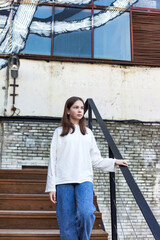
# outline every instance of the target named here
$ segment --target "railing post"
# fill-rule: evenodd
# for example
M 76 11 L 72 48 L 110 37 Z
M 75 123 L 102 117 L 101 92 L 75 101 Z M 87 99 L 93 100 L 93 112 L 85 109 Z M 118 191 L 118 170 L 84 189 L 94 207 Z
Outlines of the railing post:
M 112 235 L 112 240 L 117 240 L 117 217 L 116 200 L 116 193 L 115 178 L 115 174 L 116 173 L 112 172 L 108 175 L 110 175 L 110 194 L 111 210 L 111 219 Z M 112 152 L 109 146 L 109 157 L 112 158 L 114 157 Z
M 93 126 L 92 121 L 92 110 L 90 105 L 89 104 L 88 102 L 88 125 L 91 130 L 92 130 Z
M 88 102 L 88 127 L 92 130 L 93 129 L 92 116 L 92 109 L 90 105 L 89 104 Z M 102 227 L 103 231 L 106 231 L 105 228 L 103 221 L 102 222 Z M 97 202 L 96 210 L 99 211 L 100 211 L 99 208 L 98 204 Z M 95 193 L 94 194 L 95 196 Z

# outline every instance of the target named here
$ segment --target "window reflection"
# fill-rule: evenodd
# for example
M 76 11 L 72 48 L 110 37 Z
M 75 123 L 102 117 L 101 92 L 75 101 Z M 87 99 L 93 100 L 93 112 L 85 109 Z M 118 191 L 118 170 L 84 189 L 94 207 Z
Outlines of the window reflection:
M 11 13 L 7 10 L 1 10 L 0 13 L 0 31 L 3 30 L 4 26 L 5 27 L 7 20 L 8 16 L 9 18 L 9 13 Z
M 21 53 L 44 55 L 64 56 L 73 57 L 85 57 L 89 58 L 92 57 L 92 41 L 94 44 L 94 54 L 94 58 L 112 59 L 119 60 L 131 60 L 130 26 L 129 12 L 126 12 L 112 20 L 101 26 L 94 29 L 93 42 L 92 39 L 92 33 L 91 24 L 93 19 L 94 22 L 94 17 L 92 18 L 92 13 L 91 9 L 73 8 L 57 6 L 54 7 L 54 17 L 52 11 L 52 6 L 38 6 L 37 10 L 34 16 L 33 21 L 30 27 L 30 33 L 28 36 L 26 43 L 25 48 Z M 108 0 L 106 1 L 100 0 L 96 0 L 93 2 L 101 4 L 105 3 L 110 4 L 115 1 Z M 95 10 L 94 15 L 98 14 L 100 12 L 104 12 L 101 10 Z M 51 38 L 53 41 L 53 51 L 51 54 Z M 97 19 L 99 23 L 101 19 L 99 15 Z M 46 29 L 45 25 L 46 23 L 48 28 Z M 101 14 L 101 18 L 103 18 L 103 14 Z M 34 27 L 31 26 L 34 24 Z M 40 25 L 42 26 L 40 29 Z
M 43 31 L 38 31 L 39 29 L 37 29 L 37 32 L 36 34 L 29 34 L 26 43 L 25 48 L 21 53 L 33 54 L 46 55 L 51 55 L 51 35 L 47 37 L 44 37 L 43 35 Z M 37 28 L 38 28 L 38 24 L 43 23 L 43 22 L 47 24 L 52 24 L 52 7 L 48 6 L 39 6 L 36 11 L 33 20 L 33 22 L 37 22 Z
M 102 58 L 118 60 L 131 60 L 131 55 L 130 34 L 130 22 L 129 13 L 126 12 L 120 16 L 110 21 L 104 25 L 98 28 L 94 28 L 94 58 Z M 98 13 L 98 10 L 93 13 Z
M 83 24 L 85 24 L 83 20 L 87 18 L 91 19 L 91 10 L 88 9 L 70 8 L 55 7 L 55 19 L 54 17 L 55 24 L 59 22 L 63 23 L 62 24 L 62 29 L 60 34 L 55 34 L 54 37 L 53 54 L 56 55 L 68 56 L 87 57 L 91 57 L 91 29 L 85 30 L 82 29 Z M 78 23 L 82 27 L 78 30 L 74 31 L 74 25 Z M 67 27 L 67 31 L 65 33 L 65 31 L 66 26 Z
M 156 8 L 160 9 L 160 0 L 150 0 L 148 1 L 144 0 L 140 0 L 135 4 L 133 5 L 137 7 L 152 8 Z
M 94 5 L 98 5 L 107 6 L 112 5 L 110 4 L 116 1 L 114 0 L 94 0 Z

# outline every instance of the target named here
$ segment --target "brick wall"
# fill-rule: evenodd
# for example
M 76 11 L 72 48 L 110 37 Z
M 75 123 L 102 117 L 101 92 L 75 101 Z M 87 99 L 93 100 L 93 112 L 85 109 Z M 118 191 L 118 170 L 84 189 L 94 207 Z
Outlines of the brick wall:
M 107 122 L 107 126 L 112 136 L 122 155 L 129 163 L 129 167 L 131 172 L 139 187 L 157 219 L 160 223 L 160 130 L 160 124 L 152 123 L 139 123 L 117 122 Z M 119 239 L 126 239 L 130 240 L 135 239 L 147 239 L 149 240 L 154 239 L 148 228 L 142 215 L 122 175 L 121 171 L 117 167 L 116 178 L 117 195 L 118 229 Z M 96 170 L 94 180 L 94 189 L 98 199 L 100 209 L 103 213 L 103 217 L 106 229 L 110 234 L 110 230 L 109 187 L 109 178 L 108 174 Z M 99 127 L 95 126 L 93 129 L 99 148 L 103 156 L 105 157 L 108 149 L 106 144 L 104 144 L 104 138 Z M 125 228 L 122 231 L 121 227 Z
M 13 122 L 6 122 L 2 123 L 3 127 L 0 128 L 3 129 L 4 135 L 2 142 L 2 161 L 1 168 L 21 169 L 22 165 L 39 165 L 41 166 L 48 165 L 49 155 L 50 144 L 52 136 L 54 129 L 60 124 L 57 122 L 53 123 L 49 122 L 45 123 L 39 122 L 28 122 L 17 121 Z
M 148 203 L 160 223 L 160 149 L 160 123 L 140 123 L 118 122 L 107 122 L 108 128 L 123 157 L 128 160 L 130 169 L 136 181 Z M 8 121 L 0 123 L 0 158 L 1 168 L 20 169 L 22 165 L 48 165 L 50 143 L 54 129 L 59 125 L 58 121 L 50 122 L 39 122 Z M 118 229 L 119 239 L 125 239 L 129 240 L 136 239 L 135 233 L 138 239 L 150 240 L 154 239 L 144 220 L 122 175 L 119 169 L 117 167 L 116 177 L 117 195 Z M 103 213 L 103 217 L 106 231 L 110 233 L 110 213 L 109 190 L 109 174 L 96 170 L 94 172 L 94 190 L 97 196 L 100 209 Z M 98 145 L 103 157 L 107 156 L 108 148 L 101 131 L 95 122 L 94 124 L 93 131 Z M 123 226 L 123 231 L 120 227 Z M 123 235 L 124 231 L 125 238 Z

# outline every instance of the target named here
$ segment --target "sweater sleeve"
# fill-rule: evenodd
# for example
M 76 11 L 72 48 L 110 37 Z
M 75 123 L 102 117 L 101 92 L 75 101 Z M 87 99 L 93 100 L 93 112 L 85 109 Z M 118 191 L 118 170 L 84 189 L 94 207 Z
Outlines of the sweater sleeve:
M 116 159 L 110 158 L 102 158 L 101 154 L 97 146 L 97 144 L 94 136 L 91 130 L 91 139 L 92 137 L 91 144 L 91 148 L 90 153 L 91 155 L 92 165 L 95 169 L 96 168 L 103 170 L 105 172 L 115 172 L 116 167 L 115 163 Z
M 56 166 L 57 150 L 58 134 L 58 133 L 57 129 L 56 129 L 53 134 L 53 135 L 50 147 L 50 158 L 48 166 L 48 170 L 46 186 L 45 192 L 47 192 L 56 191 L 55 182 L 55 170 Z

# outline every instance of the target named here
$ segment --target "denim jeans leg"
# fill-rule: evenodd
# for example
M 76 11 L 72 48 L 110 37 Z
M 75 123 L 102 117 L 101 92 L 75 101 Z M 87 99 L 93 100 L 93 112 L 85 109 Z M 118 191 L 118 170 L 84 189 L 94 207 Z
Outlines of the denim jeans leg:
M 75 190 L 75 186 L 72 184 L 62 184 L 56 186 L 57 204 L 56 209 L 57 207 L 57 218 L 60 231 L 61 240 L 78 240 L 76 224 L 76 207 Z
M 96 209 L 93 203 L 93 184 L 90 182 L 84 182 L 80 184 L 76 184 L 75 191 L 77 203 L 77 228 L 79 240 L 89 240 L 92 230 L 94 224 L 95 218 L 94 211 L 95 213 Z

